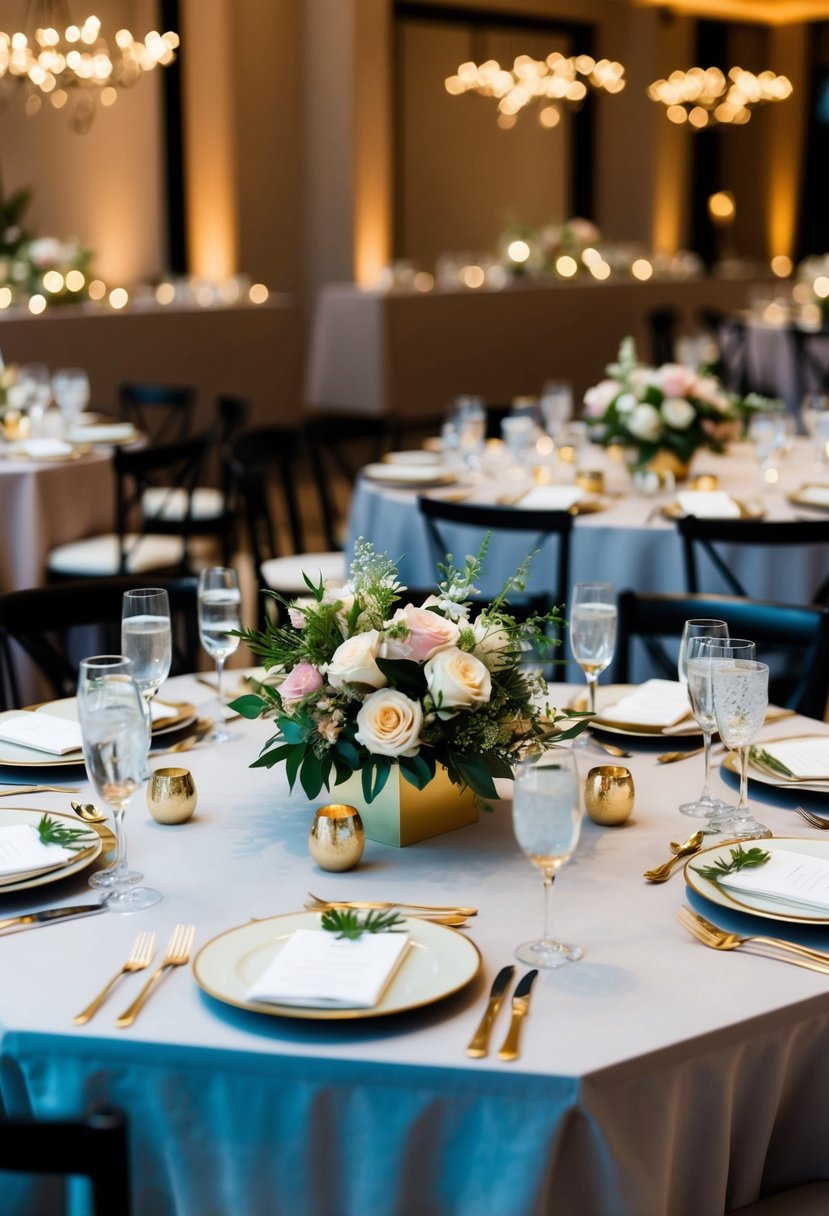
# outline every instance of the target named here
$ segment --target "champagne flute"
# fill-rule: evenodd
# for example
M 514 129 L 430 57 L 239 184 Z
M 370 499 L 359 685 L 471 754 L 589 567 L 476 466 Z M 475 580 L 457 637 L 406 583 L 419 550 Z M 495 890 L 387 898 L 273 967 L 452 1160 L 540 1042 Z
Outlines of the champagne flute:
M 589 711 L 596 714 L 596 687 L 600 673 L 607 668 L 613 657 L 616 637 L 617 613 L 611 583 L 575 583 L 572 600 L 570 623 L 570 640 L 573 657 L 585 673 L 589 692 Z
M 105 890 L 107 907 L 116 912 L 132 912 L 155 905 L 163 897 L 157 890 L 134 885 L 127 865 L 126 838 L 123 820 L 126 806 L 143 779 L 145 759 L 145 721 L 141 695 L 133 676 L 131 661 L 123 656 L 107 655 L 85 659 L 80 662 L 77 691 L 78 713 L 87 772 L 97 794 L 114 812 L 116 843 L 116 859 L 110 872 L 104 871 L 92 876 L 89 884 Z
M 148 750 L 151 742 L 152 722 L 150 703 L 169 674 L 172 660 L 172 644 L 170 610 L 167 590 L 158 588 L 127 590 L 123 595 L 121 637 L 122 652 L 133 663 L 133 677 L 141 692 L 146 711 Z
M 202 645 L 215 661 L 217 674 L 218 713 L 214 723 L 214 728 L 208 738 L 212 742 L 224 742 L 234 738 L 233 733 L 227 730 L 223 720 L 224 704 L 222 693 L 222 677 L 225 660 L 238 649 L 240 639 L 230 632 L 241 628 L 241 597 L 236 570 L 216 567 L 203 570 L 199 574 L 198 593 L 198 617 L 200 638 Z
M 730 809 L 727 804 L 712 799 L 710 795 L 709 771 L 711 742 L 716 726 L 711 699 L 709 672 L 701 661 L 697 661 L 693 667 L 689 667 L 700 656 L 700 643 L 708 639 L 728 639 L 728 627 L 726 622 L 714 619 L 697 618 L 685 621 L 680 643 L 677 666 L 679 682 L 686 686 L 692 713 L 703 734 L 704 750 L 704 780 L 702 792 L 698 798 L 680 805 L 679 811 L 687 816 L 704 817 L 725 809 Z
M 567 748 L 553 748 L 522 761 L 516 766 L 512 810 L 513 829 L 517 842 L 531 863 L 541 871 L 544 887 L 543 938 L 519 944 L 515 952 L 517 959 L 536 967 L 557 967 L 582 957 L 581 947 L 560 942 L 551 936 L 549 906 L 551 889 L 558 870 L 570 859 L 579 840 L 582 818 L 579 780 L 574 754 Z
M 751 813 L 747 796 L 747 773 L 749 749 L 764 721 L 768 703 L 768 666 L 755 660 L 728 654 L 725 645 L 714 648 L 716 656 L 711 661 L 711 677 L 714 712 L 720 737 L 730 750 L 738 753 L 740 764 L 740 793 L 738 805 L 732 817 L 726 818 L 719 826 L 722 831 L 739 838 L 747 839 L 764 837 L 770 835 L 769 829 L 755 820 Z

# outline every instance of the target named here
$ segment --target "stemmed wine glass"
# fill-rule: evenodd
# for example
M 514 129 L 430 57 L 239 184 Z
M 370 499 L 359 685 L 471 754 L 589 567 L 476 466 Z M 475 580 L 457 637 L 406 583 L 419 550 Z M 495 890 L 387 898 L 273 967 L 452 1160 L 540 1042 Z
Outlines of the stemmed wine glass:
M 123 656 L 108 655 L 85 659 L 80 662 L 77 691 L 78 713 L 87 773 L 98 795 L 114 812 L 116 842 L 116 858 L 113 866 L 92 876 L 89 884 L 105 890 L 107 907 L 116 912 L 132 912 L 155 905 L 162 897 L 157 890 L 134 885 L 127 864 L 124 812 L 131 797 L 140 786 L 144 773 L 146 728 L 141 695 L 133 676 L 131 661 Z
M 537 967 L 557 967 L 581 958 L 583 952 L 579 946 L 564 944 L 551 936 L 549 906 L 552 885 L 558 871 L 571 857 L 579 840 L 582 818 L 579 781 L 575 758 L 571 750 L 553 747 L 548 751 L 523 760 L 516 766 L 512 810 L 513 829 L 517 842 L 531 863 L 541 871 L 544 887 L 543 938 L 519 944 L 515 952 L 517 959 Z
M 570 618 L 570 640 L 573 657 L 585 673 L 589 692 L 589 711 L 596 714 L 596 687 L 600 673 L 610 664 L 614 654 L 617 622 L 617 612 L 611 583 L 578 583 L 574 585 Z
M 86 410 L 89 404 L 91 392 L 88 373 L 83 368 L 60 368 L 53 373 L 51 379 L 52 394 L 60 409 L 67 429 L 76 424 L 80 415 Z
M 729 643 L 709 644 L 707 648 L 711 653 L 711 682 L 714 714 L 721 739 L 731 751 L 738 753 L 740 764 L 740 796 L 735 812 L 718 825 L 722 831 L 740 838 L 758 838 L 770 835 L 769 829 L 755 820 L 750 811 L 747 795 L 747 774 L 749 749 L 763 723 L 768 705 L 768 666 L 753 659 L 741 656 L 746 651 L 736 648 L 736 653 L 730 653 Z
M 140 690 L 146 710 L 148 749 L 151 741 L 152 717 L 149 704 L 170 672 L 172 656 L 171 620 L 168 594 L 165 589 L 147 588 L 126 591 L 123 595 L 121 637 L 122 652 L 133 664 L 133 677 Z
M 699 618 L 686 621 L 684 625 L 679 650 L 677 667 L 679 682 L 686 686 L 692 713 L 703 734 L 704 750 L 704 780 L 702 792 L 698 798 L 680 805 L 679 809 L 682 814 L 697 817 L 709 816 L 727 807 L 725 803 L 715 801 L 710 795 L 709 771 L 711 742 L 716 726 L 713 710 L 708 672 L 700 660 L 700 643 L 710 639 L 728 639 L 728 627 L 725 621 Z
M 224 742 L 234 738 L 233 733 L 227 730 L 223 720 L 224 704 L 221 688 L 224 664 L 227 658 L 238 649 L 240 639 L 230 632 L 241 628 L 241 597 L 236 570 L 216 567 L 203 570 L 199 574 L 198 593 L 198 609 L 199 631 L 202 645 L 215 661 L 217 674 L 218 711 L 213 730 L 207 739 L 212 742 Z

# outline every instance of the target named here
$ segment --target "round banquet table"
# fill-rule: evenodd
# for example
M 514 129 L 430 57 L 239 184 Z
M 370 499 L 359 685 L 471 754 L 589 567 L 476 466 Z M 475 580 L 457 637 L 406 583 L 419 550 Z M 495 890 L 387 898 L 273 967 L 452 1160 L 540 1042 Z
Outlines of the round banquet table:
M 698 944 L 677 923 L 674 912 L 688 897 L 681 873 L 657 887 L 641 877 L 694 827 L 676 808 L 702 784 L 699 758 L 661 767 L 651 743 L 629 740 L 637 801 L 624 827 L 602 828 L 586 819 L 577 851 L 556 882 L 552 899 L 554 929 L 585 948 L 582 961 L 537 978 L 516 1063 L 496 1058 L 509 1018 L 502 1008 L 487 1059 L 465 1056 L 495 973 L 512 960 L 515 945 L 541 929 L 541 883 L 512 838 L 508 800 L 472 826 L 402 849 L 368 842 L 360 868 L 345 874 L 321 873 L 309 859 L 307 837 L 315 806 L 299 790 L 289 793 L 283 771 L 248 768 L 270 731 L 269 723 L 238 723 L 233 743 L 199 746 L 186 755 L 200 798 L 194 819 L 173 828 L 155 823 L 138 794 L 127 812 L 130 859 L 164 895 L 163 903 L 132 917 L 107 914 L 4 936 L 0 1012 L 0 1108 L 9 1115 L 71 1116 L 97 1101 L 116 1103 L 128 1113 L 135 1216 L 266 1216 L 289 1211 L 296 1216 L 504 1216 L 714 1216 L 805 1180 L 829 1177 L 829 977 L 744 951 L 717 953 Z M 129 975 L 89 1024 L 75 1028 L 71 1019 L 119 968 L 139 930 L 156 930 L 159 953 L 178 922 L 196 925 L 196 950 L 231 928 L 300 909 L 309 889 L 324 897 L 469 904 L 480 910 L 464 931 L 481 953 L 481 972 L 458 994 L 411 1013 L 360 1022 L 314 1022 L 261 1015 L 232 1007 L 200 991 L 190 968 L 177 968 L 161 983 L 130 1030 L 115 1029 L 114 1019 L 138 993 L 143 977 Z M 0 1175 L 0 1211 L 58 1216 L 65 1211 L 52 1183 Z M 84 874 L 0 899 L 1 916 L 90 899 Z M 795 797 L 753 787 L 756 812 L 779 835 L 818 837 L 791 810 Z M 711 904 L 706 915 L 724 926 L 769 933 L 769 921 Z M 211 694 L 189 676 L 167 683 L 160 696 L 202 702 Z M 0 822 L 9 804 L 67 810 L 67 794 L 0 799 Z M 829 929 L 773 924 L 773 930 L 829 949 Z M 825 725 L 791 717 L 765 729 L 765 737 L 829 730 Z M 579 751 L 580 775 L 608 759 L 589 744 Z M 734 796 L 718 768 L 713 769 L 713 794 Z M 829 812 L 829 796 L 803 794 L 807 806 Z
M 678 595 L 686 590 L 681 544 L 671 520 L 660 509 L 675 501 L 675 493 L 650 497 L 632 492 L 626 469 L 602 453 L 605 461 L 606 493 L 599 499 L 603 509 L 577 516 L 571 544 L 570 582 L 608 581 L 617 589 Z M 353 495 L 348 528 L 348 552 L 352 555 L 355 539 L 363 537 L 398 561 L 402 583 L 420 589 L 432 586 L 437 573 L 425 525 L 416 507 L 417 490 L 393 488 L 361 476 Z M 827 514 L 792 505 L 786 497 L 807 482 L 829 483 L 829 467 L 815 465 L 809 440 L 795 439 L 791 452 L 779 463 L 779 483 L 758 497 L 758 466 L 751 446 L 745 443 L 734 444 L 726 454 L 696 453 L 691 474 L 715 473 L 720 488 L 745 503 L 761 503 L 767 519 L 821 518 Z M 753 598 L 792 603 L 807 603 L 828 572 L 825 548 L 808 546 L 774 551 L 774 561 L 769 560 L 769 551 L 732 548 L 728 561 Z M 486 571 L 479 585 L 484 595 L 496 593 L 536 539 L 529 533 L 522 549 L 520 532 L 493 538 L 486 560 Z M 528 588 L 553 590 L 553 549 L 545 545 L 534 560 Z M 469 501 L 494 502 L 511 489 L 504 476 L 469 486 Z M 699 573 L 707 593 L 730 593 L 719 574 L 702 556 Z M 468 530 L 445 526 L 457 562 L 474 544 Z M 554 484 L 573 485 L 573 466 L 558 462 L 552 466 Z M 440 497 L 440 488 L 427 491 Z

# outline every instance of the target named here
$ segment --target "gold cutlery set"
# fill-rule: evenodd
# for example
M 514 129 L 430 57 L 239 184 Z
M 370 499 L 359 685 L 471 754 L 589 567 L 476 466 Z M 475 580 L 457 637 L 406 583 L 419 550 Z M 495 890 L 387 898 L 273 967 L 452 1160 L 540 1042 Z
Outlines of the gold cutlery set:
M 761 947 L 761 954 L 829 975 L 829 953 L 796 944 L 787 940 L 761 935 L 740 935 L 723 930 L 688 908 L 683 907 L 677 910 L 677 920 L 695 939 L 712 949 L 726 951 L 754 945 Z
M 493 982 L 485 1011 L 475 1032 L 466 1049 L 466 1055 L 476 1059 L 486 1057 L 494 1023 L 515 970 L 514 964 L 501 969 Z M 512 1062 L 519 1057 L 519 1041 L 521 1028 L 529 1010 L 530 996 L 533 984 L 538 974 L 538 970 L 534 969 L 526 973 L 517 984 L 512 997 L 512 1019 L 506 1036 L 497 1054 L 499 1059 Z
M 120 1028 L 131 1026 L 157 983 L 168 969 L 188 963 L 193 946 L 195 934 L 195 925 L 179 924 L 174 929 L 161 962 L 136 998 L 116 1020 L 115 1025 Z M 99 1009 L 121 978 L 126 974 L 143 970 L 150 966 L 155 952 L 155 932 L 140 932 L 126 961 L 89 1004 L 72 1021 L 77 1025 L 86 1024 Z
M 454 927 L 462 927 L 469 918 L 477 915 L 477 908 L 454 905 L 441 906 L 435 905 L 409 904 L 401 902 L 344 900 L 340 901 L 325 900 L 309 892 L 309 898 L 304 905 L 307 910 L 323 912 L 339 908 L 350 909 L 358 911 L 389 910 L 395 909 L 408 916 Z

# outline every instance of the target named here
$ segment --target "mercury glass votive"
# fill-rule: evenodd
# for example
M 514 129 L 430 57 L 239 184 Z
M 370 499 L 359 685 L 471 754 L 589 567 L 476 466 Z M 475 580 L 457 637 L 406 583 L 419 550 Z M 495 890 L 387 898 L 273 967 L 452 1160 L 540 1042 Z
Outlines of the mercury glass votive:
M 591 768 L 586 778 L 584 794 L 585 808 L 590 818 L 595 822 L 603 826 L 617 826 L 627 821 L 633 809 L 635 793 L 633 779 L 629 770 L 623 766 L 605 765 Z
M 363 854 L 365 843 L 365 834 L 361 818 L 356 808 L 348 804 L 327 804 L 316 811 L 309 835 L 309 852 L 315 863 L 322 869 L 334 872 L 350 870 L 358 864 Z
M 147 802 L 151 815 L 157 822 L 167 825 L 181 824 L 190 819 L 196 807 L 197 798 L 195 784 L 190 770 L 178 767 L 164 767 L 156 770 L 152 773 L 147 785 Z

